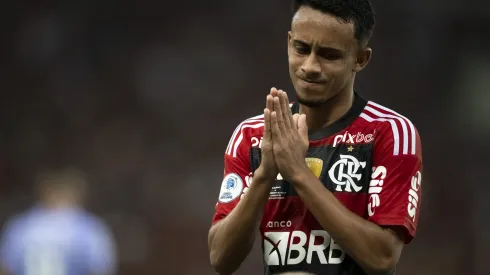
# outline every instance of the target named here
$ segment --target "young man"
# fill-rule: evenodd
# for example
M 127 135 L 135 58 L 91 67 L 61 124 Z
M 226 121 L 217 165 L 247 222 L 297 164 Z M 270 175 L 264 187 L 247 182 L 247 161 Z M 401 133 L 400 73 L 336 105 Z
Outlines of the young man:
M 368 64 L 372 51 L 367 45 L 374 26 L 374 14 L 368 0 L 294 0 L 291 30 L 288 34 L 288 51 L 290 76 L 299 102 L 290 105 L 285 92 L 272 88 L 266 99 L 264 114 L 245 120 L 235 130 L 226 149 L 224 177 L 208 239 L 211 263 L 219 274 L 230 274 L 236 271 L 251 250 L 256 230 L 260 228 L 266 274 L 299 271 L 321 274 L 393 274 L 404 244 L 410 242 L 415 235 L 420 204 L 422 160 L 420 138 L 414 125 L 405 117 L 376 103 L 365 100 L 353 90 L 355 76 Z

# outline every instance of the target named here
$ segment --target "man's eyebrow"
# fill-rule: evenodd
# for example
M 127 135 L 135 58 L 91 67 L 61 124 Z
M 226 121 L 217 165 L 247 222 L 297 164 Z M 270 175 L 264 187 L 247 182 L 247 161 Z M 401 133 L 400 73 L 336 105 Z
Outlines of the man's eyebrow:
M 342 52 L 342 50 L 341 49 L 330 46 L 320 46 L 318 47 L 320 51 L 335 51 Z M 310 47 L 312 46 L 308 43 L 299 39 L 293 39 L 293 43 L 296 44 L 298 44 L 302 46 L 306 46 Z

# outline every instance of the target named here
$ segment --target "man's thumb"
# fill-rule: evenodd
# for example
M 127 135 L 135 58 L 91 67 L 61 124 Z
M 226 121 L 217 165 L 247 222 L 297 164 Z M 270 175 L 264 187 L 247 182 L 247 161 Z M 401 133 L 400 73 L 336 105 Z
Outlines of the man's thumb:
M 308 127 L 306 121 L 306 115 L 302 113 L 298 119 L 298 129 L 299 133 L 303 139 L 309 140 L 308 139 Z

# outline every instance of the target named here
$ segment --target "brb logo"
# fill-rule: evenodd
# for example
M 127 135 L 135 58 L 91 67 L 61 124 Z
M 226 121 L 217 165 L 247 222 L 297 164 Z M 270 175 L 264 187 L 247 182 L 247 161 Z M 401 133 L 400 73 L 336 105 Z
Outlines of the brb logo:
M 264 260 L 267 265 L 272 266 L 296 265 L 306 261 L 306 263 L 311 264 L 314 258 L 322 264 L 339 264 L 343 262 L 345 257 L 345 252 L 333 240 L 326 231 L 320 230 L 312 230 L 309 236 L 303 231 L 281 232 L 265 232 L 264 237 Z
M 366 162 L 360 162 L 354 157 L 350 155 L 340 155 L 340 160 L 333 164 L 333 165 L 328 172 L 330 178 L 337 186 L 335 190 L 340 192 L 341 191 L 352 192 L 352 187 L 355 192 L 359 192 L 363 187 L 356 185 L 354 179 L 358 181 L 362 178 L 362 169 L 366 167 Z M 344 190 L 342 190 L 342 186 L 345 186 Z
M 420 188 L 421 185 L 422 175 L 420 171 L 417 171 L 415 175 L 412 177 L 411 184 L 411 189 L 409 190 L 409 194 L 408 198 L 409 202 L 407 210 L 409 215 L 412 219 L 412 221 L 415 221 L 417 209 L 419 201 L 419 197 L 418 192 Z

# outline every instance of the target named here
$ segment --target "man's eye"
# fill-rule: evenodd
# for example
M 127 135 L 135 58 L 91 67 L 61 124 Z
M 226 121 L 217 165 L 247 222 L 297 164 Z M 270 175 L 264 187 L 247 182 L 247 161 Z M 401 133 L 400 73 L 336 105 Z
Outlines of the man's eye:
M 342 56 L 338 54 L 334 53 L 326 53 L 328 54 L 323 54 L 322 57 L 328 60 L 337 60 L 341 58 L 342 58 Z
M 297 53 L 302 54 L 308 54 L 310 50 L 308 47 L 300 46 L 296 46 L 295 48 L 297 52 Z

